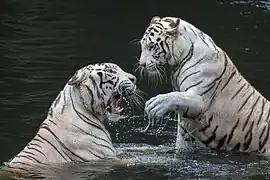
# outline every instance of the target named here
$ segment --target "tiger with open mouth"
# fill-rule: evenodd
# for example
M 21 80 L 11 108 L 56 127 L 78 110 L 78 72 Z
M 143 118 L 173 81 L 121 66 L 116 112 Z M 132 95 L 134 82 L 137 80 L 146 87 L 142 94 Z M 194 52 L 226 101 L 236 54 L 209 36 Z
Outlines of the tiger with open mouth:
M 10 168 L 20 168 L 31 167 L 35 165 L 74 162 L 84 162 L 106 158 L 116 158 L 116 151 L 112 143 L 110 135 L 104 125 L 106 119 L 114 121 L 120 116 L 123 110 L 121 101 L 125 99 L 131 99 L 136 93 L 136 77 L 133 75 L 122 70 L 118 65 L 111 63 L 99 63 L 86 66 L 76 71 L 74 75 L 67 83 L 52 104 L 49 110 L 47 117 L 40 127 L 36 135 L 27 145 L 23 150 L 8 162 L 4 164 Z

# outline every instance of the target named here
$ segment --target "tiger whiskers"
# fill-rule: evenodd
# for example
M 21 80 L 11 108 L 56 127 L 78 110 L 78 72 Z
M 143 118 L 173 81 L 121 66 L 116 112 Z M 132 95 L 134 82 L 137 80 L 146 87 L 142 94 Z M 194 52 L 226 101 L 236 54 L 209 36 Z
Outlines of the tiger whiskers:
M 142 39 L 134 39 L 129 42 L 132 44 L 140 45 L 140 40 Z
M 160 82 L 167 81 L 166 70 L 165 72 L 165 67 L 161 66 L 158 66 L 151 64 L 149 66 L 145 67 L 139 65 L 139 60 L 137 56 L 136 58 L 138 61 L 134 66 L 134 70 L 135 72 L 139 71 L 140 76 L 140 80 L 142 80 L 142 78 L 146 77 L 147 81 L 148 79 L 148 84 L 152 85 L 152 86 L 156 87 Z M 155 71 L 148 71 L 145 69 L 151 69 Z
M 132 108 L 133 106 L 133 105 L 137 107 L 137 108 L 141 108 L 145 105 L 143 103 L 145 102 L 145 98 L 140 94 L 144 94 L 142 93 L 147 94 L 143 92 L 137 89 L 137 90 L 133 92 L 131 96 L 129 97 L 131 104 Z

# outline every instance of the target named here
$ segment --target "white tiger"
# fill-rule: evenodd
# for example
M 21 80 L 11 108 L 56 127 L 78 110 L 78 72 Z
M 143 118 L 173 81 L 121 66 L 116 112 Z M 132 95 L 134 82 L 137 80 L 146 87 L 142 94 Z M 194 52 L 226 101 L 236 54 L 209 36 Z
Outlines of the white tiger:
M 174 91 L 164 94 L 160 94 L 147 101 L 145 105 L 145 110 L 148 116 L 151 121 L 159 120 L 169 111 L 178 111 L 185 119 L 181 121 L 179 114 L 178 123 L 178 134 L 176 144 L 178 148 L 187 148 L 188 144 L 184 141 L 184 136 L 188 133 L 202 144 L 208 147 L 216 149 L 232 150 L 244 152 L 254 152 L 266 155 L 270 155 L 270 144 L 269 140 L 270 124 L 270 102 L 258 92 L 239 72 L 236 67 L 225 52 L 215 44 L 213 40 L 206 34 L 191 24 L 179 18 L 171 17 L 153 17 L 140 42 L 141 46 L 141 53 L 139 65 L 144 71 L 154 75 L 161 76 L 160 68 L 164 68 L 165 63 L 169 65 L 171 73 L 171 81 Z
M 135 93 L 136 87 L 136 77 L 124 71 L 116 64 L 108 63 L 100 63 L 86 66 L 76 71 L 75 75 L 67 83 L 52 104 L 50 108 L 46 119 L 41 125 L 36 135 L 21 152 L 8 162 L 6 164 L 7 167 L 14 168 L 20 168 L 33 165 L 50 164 L 70 162 L 86 162 L 92 160 L 96 160 L 104 158 L 116 158 L 116 151 L 112 144 L 111 138 L 109 133 L 104 126 L 104 121 L 112 114 L 117 118 L 123 109 L 120 104 L 123 98 L 129 98 Z

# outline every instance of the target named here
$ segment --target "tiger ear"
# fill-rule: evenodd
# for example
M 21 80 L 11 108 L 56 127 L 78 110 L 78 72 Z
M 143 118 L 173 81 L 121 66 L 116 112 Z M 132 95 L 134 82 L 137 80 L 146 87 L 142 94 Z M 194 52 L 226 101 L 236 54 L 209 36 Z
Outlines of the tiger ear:
M 165 30 L 165 33 L 169 36 L 173 36 L 177 35 L 178 29 L 180 23 L 180 19 L 178 17 L 175 22 L 174 20 L 170 18 L 165 18 L 167 19 L 163 19 L 163 21 L 171 23 L 169 24 L 169 28 Z
M 68 82 L 68 85 L 72 86 L 76 85 L 78 86 L 81 82 L 85 80 L 87 76 L 87 73 L 83 70 L 77 70 L 75 73 Z
M 150 25 L 159 21 L 160 21 L 161 18 L 159 16 L 155 16 L 151 19 L 150 24 Z

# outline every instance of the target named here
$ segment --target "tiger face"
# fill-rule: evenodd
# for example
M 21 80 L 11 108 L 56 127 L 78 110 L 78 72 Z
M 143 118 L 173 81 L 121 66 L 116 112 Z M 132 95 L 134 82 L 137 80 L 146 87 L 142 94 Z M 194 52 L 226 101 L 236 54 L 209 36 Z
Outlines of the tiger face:
M 106 115 L 110 114 L 119 115 L 124 110 L 121 106 L 121 102 L 123 99 L 133 95 L 136 89 L 136 77 L 131 74 L 124 71 L 117 65 L 112 63 L 104 63 L 100 64 L 89 65 L 78 70 L 72 78 L 68 81 L 68 85 L 73 86 L 79 89 L 81 99 L 85 108 L 91 111 L 96 115 Z
M 150 73 L 156 73 L 159 69 L 160 67 L 164 65 L 170 61 L 172 57 L 172 53 L 171 53 L 173 48 L 172 45 L 174 40 L 177 33 L 176 33 L 180 22 L 179 18 L 161 18 L 156 16 L 152 18 L 152 19 L 149 26 L 146 30 L 140 42 L 141 48 L 141 54 L 139 62 L 139 66 L 144 70 L 145 70 Z

